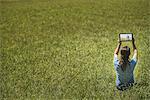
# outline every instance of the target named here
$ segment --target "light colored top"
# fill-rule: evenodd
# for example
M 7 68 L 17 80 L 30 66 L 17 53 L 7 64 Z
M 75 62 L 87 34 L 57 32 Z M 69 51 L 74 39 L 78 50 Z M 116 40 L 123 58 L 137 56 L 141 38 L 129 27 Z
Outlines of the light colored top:
M 135 66 L 136 66 L 137 60 L 137 55 L 138 54 L 134 53 L 133 57 L 127 66 L 125 70 L 126 71 L 122 71 L 121 67 L 119 63 L 119 61 L 117 55 L 118 54 L 114 54 L 114 67 L 116 71 L 116 78 L 117 76 L 116 81 L 116 86 L 122 85 L 123 84 L 134 83 L 134 74 L 133 74 Z

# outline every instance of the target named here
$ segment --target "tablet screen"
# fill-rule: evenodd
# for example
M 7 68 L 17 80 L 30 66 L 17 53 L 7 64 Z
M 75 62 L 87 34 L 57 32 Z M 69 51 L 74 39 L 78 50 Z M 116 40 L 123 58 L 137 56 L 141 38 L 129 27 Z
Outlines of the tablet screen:
M 132 33 L 120 33 L 119 36 L 120 41 L 132 41 L 133 35 Z

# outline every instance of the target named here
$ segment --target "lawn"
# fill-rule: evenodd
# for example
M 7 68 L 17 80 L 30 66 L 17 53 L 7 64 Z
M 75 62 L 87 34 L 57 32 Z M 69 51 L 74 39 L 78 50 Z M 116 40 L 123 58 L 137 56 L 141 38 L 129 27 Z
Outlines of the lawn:
M 46 99 L 51 100 L 74 99 L 89 99 L 112 100 L 131 100 L 150 99 L 150 32 L 150 9 L 150 0 L 0 0 L 0 74 L 0 99 L 6 99 L 10 100 L 21 99 Z M 113 53 L 117 45 L 118 35 L 121 32 L 133 32 L 139 55 L 138 63 L 134 72 L 137 85 L 130 89 L 122 92 L 116 90 L 115 83 L 115 72 L 113 64 Z M 123 43 L 123 45 L 128 45 L 132 48 L 131 42 Z M 131 59 L 133 54 L 131 54 Z

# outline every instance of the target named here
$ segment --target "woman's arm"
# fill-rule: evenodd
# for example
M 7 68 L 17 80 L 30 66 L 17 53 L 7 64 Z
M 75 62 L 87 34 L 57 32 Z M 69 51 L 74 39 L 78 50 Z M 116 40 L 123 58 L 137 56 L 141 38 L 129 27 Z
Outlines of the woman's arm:
M 116 49 L 115 50 L 114 54 L 117 54 L 118 55 L 121 45 L 121 41 L 119 41 L 119 42 Z
M 135 41 L 133 37 L 132 43 L 133 47 L 133 53 L 134 51 L 133 58 L 138 58 L 137 54 L 138 55 L 137 49 L 135 45 Z

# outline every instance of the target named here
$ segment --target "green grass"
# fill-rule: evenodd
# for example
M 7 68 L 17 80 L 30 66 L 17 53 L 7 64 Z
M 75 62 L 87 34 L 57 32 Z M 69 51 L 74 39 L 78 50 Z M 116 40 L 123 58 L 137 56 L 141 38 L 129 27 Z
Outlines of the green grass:
M 150 19 L 149 0 L 0 0 L 0 58 L 0 99 L 51 99 L 55 100 L 62 99 L 81 99 L 120 100 L 124 99 L 125 100 L 150 99 L 150 65 L 149 61 L 150 57 L 150 30 L 149 25 Z M 115 85 L 115 73 L 113 65 L 113 53 L 117 44 L 118 34 L 121 32 L 133 32 L 139 53 L 139 59 L 135 71 L 135 79 L 138 84 L 131 89 L 123 92 L 117 91 Z M 123 43 L 123 45 L 129 45 L 131 48 L 131 43 Z

